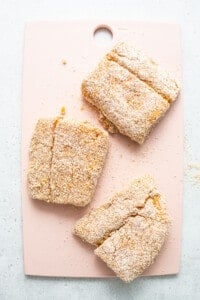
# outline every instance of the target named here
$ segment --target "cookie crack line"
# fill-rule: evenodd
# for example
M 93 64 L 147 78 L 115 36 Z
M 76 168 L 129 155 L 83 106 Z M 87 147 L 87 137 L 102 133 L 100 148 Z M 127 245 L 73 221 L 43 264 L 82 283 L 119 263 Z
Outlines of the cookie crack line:
M 173 102 L 171 99 L 158 90 L 157 90 L 151 85 L 150 81 L 146 80 L 141 78 L 141 76 L 139 76 L 137 72 L 133 72 L 133 70 L 132 70 L 126 66 L 122 63 L 121 63 L 114 57 L 110 54 L 110 53 L 106 55 L 107 60 L 117 63 L 118 65 L 126 70 L 137 77 L 137 78 L 143 82 L 148 85 L 149 88 L 153 89 L 153 91 L 163 98 L 166 101 L 170 104 Z M 119 55 L 119 54 L 115 52 L 115 55 L 121 57 L 127 57 L 124 55 Z
M 65 117 L 66 113 L 66 109 L 63 105 L 63 107 L 61 107 L 60 111 L 60 115 L 59 115 L 55 118 L 53 122 L 52 135 L 52 142 L 51 153 L 50 170 L 49 186 L 50 192 L 50 202 L 51 202 L 53 198 L 52 187 L 52 173 L 53 157 L 53 152 L 55 141 L 55 131 L 60 121 Z
M 125 218 L 122 224 L 116 228 L 110 231 L 109 231 L 106 233 L 104 235 L 100 240 L 96 241 L 96 245 L 97 247 L 101 246 L 104 242 L 106 240 L 110 237 L 112 236 L 112 234 L 119 230 L 126 224 L 127 220 L 131 217 L 135 217 L 137 216 L 137 212 L 134 216 L 133 213 L 131 214 Z
M 55 132 L 56 128 L 58 125 L 59 121 L 63 119 L 63 116 L 62 115 L 60 116 L 55 118 L 53 122 L 52 133 L 52 138 L 51 155 L 50 168 L 49 183 L 49 187 L 50 191 L 49 198 L 50 198 L 49 200 L 51 203 L 52 195 L 52 172 L 53 156 L 53 152 L 55 140 Z M 60 112 L 62 113 L 62 111 Z
M 116 228 L 105 233 L 103 237 L 100 240 L 96 241 L 96 245 L 97 247 L 101 246 L 104 242 L 106 240 L 110 237 L 112 236 L 112 234 L 121 229 L 127 222 L 130 218 L 133 218 L 139 216 L 145 219 L 149 219 L 155 221 L 159 223 L 163 223 L 160 221 L 155 217 L 154 218 L 149 216 L 145 216 L 145 215 L 139 213 L 140 211 L 141 210 L 145 208 L 146 203 L 150 200 L 155 201 L 153 200 L 157 198 L 158 195 L 160 198 L 160 194 L 156 194 L 153 196 L 148 196 L 145 200 L 143 205 L 134 207 L 139 211 L 135 212 L 132 212 L 124 218 L 123 223 Z M 112 204 L 112 202 L 111 202 L 107 208 L 109 208 Z M 160 207 L 160 204 L 159 205 Z

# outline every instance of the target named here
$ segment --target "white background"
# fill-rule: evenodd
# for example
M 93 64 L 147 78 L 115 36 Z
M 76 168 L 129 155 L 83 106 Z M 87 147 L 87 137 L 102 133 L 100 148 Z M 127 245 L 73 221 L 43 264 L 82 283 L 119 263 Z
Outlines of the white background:
M 200 182 L 196 186 L 186 171 L 184 183 L 183 237 L 182 246 L 181 269 L 178 276 L 140 278 L 129 284 L 124 283 L 117 279 L 111 280 L 84 279 L 46 278 L 27 277 L 23 275 L 21 220 L 20 169 L 20 136 L 21 94 L 23 43 L 24 21 L 29 20 L 54 20 L 98 18 L 103 19 L 123 19 L 165 21 L 171 21 L 180 23 L 182 31 L 183 44 L 183 58 L 184 76 L 183 80 L 184 100 L 185 135 L 185 170 L 189 162 L 200 162 L 199 116 L 200 110 L 200 0 L 187 1 L 171 0 L 166 1 L 102 0 L 97 1 L 93 0 L 78 1 L 58 0 L 0 0 L 0 273 L 0 300 L 7 299 L 11 300 L 26 299 L 98 299 L 140 299 L 144 300 L 171 299 L 200 299 Z

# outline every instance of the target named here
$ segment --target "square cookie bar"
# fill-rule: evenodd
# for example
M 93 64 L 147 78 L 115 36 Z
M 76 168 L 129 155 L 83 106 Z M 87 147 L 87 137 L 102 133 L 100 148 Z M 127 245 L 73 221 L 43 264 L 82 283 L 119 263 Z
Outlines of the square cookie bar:
M 177 82 L 151 58 L 142 52 L 123 42 L 116 45 L 102 60 L 97 67 L 82 83 L 82 92 L 84 99 L 91 103 L 99 110 L 100 120 L 110 132 L 114 132 L 118 131 L 123 134 L 129 137 L 140 144 L 144 142 L 152 128 L 164 115 L 169 108 L 172 102 L 177 98 L 179 91 L 179 86 Z
M 72 204 L 78 206 L 85 206 L 91 201 L 96 187 L 97 182 L 103 167 L 105 161 L 108 148 L 108 134 L 100 129 L 87 122 L 76 122 L 63 119 L 39 119 L 35 128 L 31 142 L 29 156 L 28 185 L 29 191 L 32 198 L 54 203 L 67 204 Z
M 83 240 L 97 246 L 94 252 L 98 256 L 124 281 L 130 281 L 142 274 L 144 270 L 152 264 L 161 249 L 169 230 L 169 217 L 166 208 L 165 203 L 157 189 L 154 181 L 151 176 L 146 176 L 136 179 L 125 189 L 117 193 L 107 202 L 98 208 L 94 209 L 76 222 L 74 229 L 74 234 L 78 235 Z

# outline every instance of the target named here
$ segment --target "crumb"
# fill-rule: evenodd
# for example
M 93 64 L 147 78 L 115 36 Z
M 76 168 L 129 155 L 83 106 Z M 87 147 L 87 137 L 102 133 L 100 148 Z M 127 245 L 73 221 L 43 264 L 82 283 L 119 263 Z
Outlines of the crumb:
M 66 65 L 67 63 L 68 62 L 64 59 L 62 59 L 62 65 Z
M 198 186 L 196 187 L 200 187 L 200 163 L 198 162 L 187 163 L 187 168 L 185 169 L 185 173 L 186 175 L 192 183 L 192 184 Z
M 196 186 L 200 186 L 200 173 L 193 175 L 193 179 L 192 180 L 193 184 L 198 185 Z
M 196 169 L 196 170 L 200 170 L 200 163 L 196 162 L 198 163 L 188 163 L 187 167 L 188 167 L 189 170 Z
M 63 116 L 67 115 L 66 114 L 66 107 L 64 106 L 62 106 L 60 111 L 60 115 Z

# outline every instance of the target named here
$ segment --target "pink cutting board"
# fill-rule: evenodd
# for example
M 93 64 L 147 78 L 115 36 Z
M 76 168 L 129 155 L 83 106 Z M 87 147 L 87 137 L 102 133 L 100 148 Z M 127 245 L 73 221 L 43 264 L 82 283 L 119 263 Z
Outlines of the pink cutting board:
M 110 136 L 110 145 L 108 157 L 93 200 L 89 206 L 85 208 L 50 204 L 30 199 L 27 192 L 26 181 L 29 143 L 37 118 L 54 116 L 58 114 L 61 106 L 67 106 L 67 117 L 79 120 L 88 120 L 100 126 L 96 117 L 96 113 L 82 100 L 80 88 L 81 82 L 88 72 L 92 70 L 99 60 L 117 40 L 130 40 L 138 47 L 145 50 L 151 55 L 159 60 L 163 66 L 173 73 L 176 78 L 181 79 L 180 31 L 178 25 L 128 21 L 113 21 L 103 22 L 112 30 L 113 36 L 112 44 L 106 47 L 97 46 L 93 37 L 94 30 L 103 23 L 94 21 L 67 21 L 65 22 L 35 22 L 26 24 L 25 38 L 23 84 L 22 144 L 22 199 L 24 246 L 24 262 L 25 274 L 45 276 L 96 277 L 110 277 L 114 276 L 113 272 L 98 258 L 93 253 L 94 248 L 72 235 L 72 228 L 75 222 L 90 209 L 98 206 L 123 187 L 133 178 L 146 173 L 152 174 L 156 179 L 160 189 L 165 196 L 172 220 L 172 225 L 169 237 L 155 263 L 143 275 L 155 275 L 174 274 L 179 271 L 181 238 L 181 224 L 183 173 L 183 126 L 182 99 L 181 95 L 161 122 L 157 125 L 144 145 L 139 146 L 127 138 L 119 134 Z M 64 59 L 67 64 L 62 64 Z

